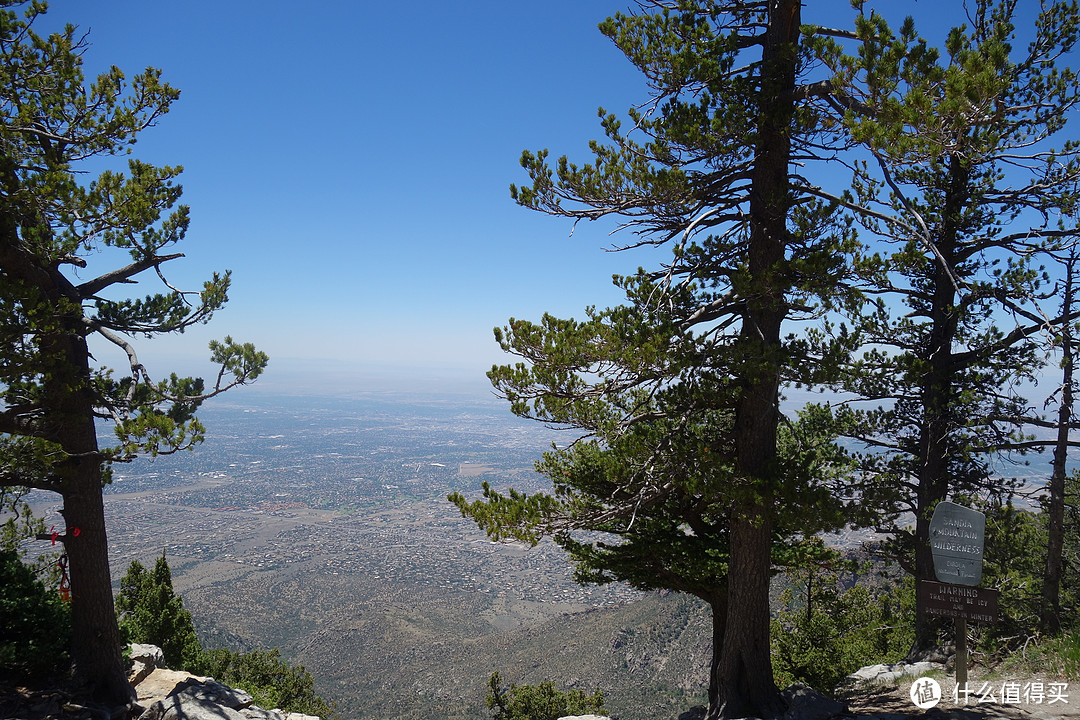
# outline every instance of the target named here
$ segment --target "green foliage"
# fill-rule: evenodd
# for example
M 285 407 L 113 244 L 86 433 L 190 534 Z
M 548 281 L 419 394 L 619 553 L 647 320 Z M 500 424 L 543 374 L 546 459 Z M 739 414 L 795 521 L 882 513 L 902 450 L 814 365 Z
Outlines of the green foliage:
M 1063 614 L 1063 625 L 1071 629 L 1075 635 L 1080 635 L 1080 471 L 1075 471 L 1066 478 L 1065 493 L 1063 568 L 1061 587 L 1062 602 Z
M 180 95 L 153 67 L 127 78 L 115 65 L 95 79 L 86 78 L 82 64 L 88 36 L 72 24 L 44 37 L 34 27 L 48 8 L 46 2 L 0 2 L 0 486 L 38 488 L 63 495 L 67 532 L 80 531 L 78 549 L 67 547 L 73 593 L 73 651 L 79 683 L 102 698 L 126 704 L 130 690 L 123 675 L 118 627 L 101 619 L 113 616 L 102 505 L 87 500 L 109 480 L 109 464 L 190 448 L 204 437 L 195 412 L 204 400 L 258 377 L 268 359 L 252 347 L 228 339 L 211 347 L 212 360 L 218 364 L 213 383 L 173 376 L 155 381 L 139 358 L 135 338 L 180 332 L 207 321 L 227 302 L 230 273 L 215 273 L 196 290 L 180 290 L 168 279 L 189 226 L 189 209 L 180 204 L 179 166 L 153 166 L 135 159 L 104 169 L 133 150 L 140 134 L 164 116 Z M 123 289 L 153 275 L 162 283 L 143 298 L 125 298 Z M 111 421 L 117 441 L 106 448 L 98 444 L 98 421 Z M 123 369 L 119 373 L 97 363 L 105 354 L 100 349 L 111 348 Z
M 1048 535 L 1046 514 L 1016 508 L 1010 501 L 984 503 L 978 508 L 986 514 L 986 532 L 982 586 L 999 590 L 999 618 L 995 623 L 971 628 L 975 641 L 972 652 L 981 654 L 990 662 L 1022 648 L 1039 635 L 1041 592 Z M 1074 561 L 1080 552 L 1080 525 L 1075 514 L 1066 512 L 1064 553 L 1065 563 L 1060 592 L 1064 628 L 1077 628 L 1077 603 L 1080 598 L 1080 575 Z M 1075 501 L 1077 481 L 1075 474 L 1067 484 L 1066 498 Z
M 1045 555 L 1048 535 L 1044 515 L 1016 508 L 1010 501 L 985 503 L 978 508 L 986 514 L 986 523 L 982 586 L 997 589 L 999 593 L 999 620 L 984 630 L 995 636 L 994 646 L 1004 649 L 1009 645 L 1004 640 L 1010 636 L 1021 635 L 1020 642 L 1034 634 L 1039 623 L 1039 608 L 1041 596 L 1041 580 L 1045 565 Z
M 35 575 L 33 570 L 22 563 L 16 553 L 8 549 L 0 549 L 0 629 L 0 678 L 18 682 L 59 674 L 63 675 L 70 666 L 68 651 L 71 633 L 70 607 L 55 592 L 48 589 Z
M 1080 677 L 1080 631 L 1074 628 L 1054 637 L 1041 637 L 1027 644 L 1021 649 L 1005 657 L 1001 665 L 995 668 L 996 673 L 1005 677 L 1053 677 L 1076 678 Z
M 258 650 L 242 653 L 225 649 L 216 649 L 203 652 L 191 671 L 212 677 L 230 686 L 242 689 L 251 694 L 256 704 L 267 709 L 277 708 L 289 712 L 294 712 L 317 716 L 325 720 L 336 716 L 334 708 L 314 692 L 312 675 L 302 666 L 292 666 L 281 659 L 279 650 L 275 648 L 270 650 Z
M 772 649 L 774 673 L 780 686 L 802 681 L 822 693 L 831 694 L 844 677 L 865 665 L 899 661 L 909 648 L 913 639 L 914 586 L 910 579 L 892 587 L 876 591 L 862 584 L 845 584 L 840 572 L 809 569 L 790 573 L 797 589 L 787 588 L 780 600 L 786 608 L 772 622 Z
M 121 629 L 131 642 L 154 644 L 162 649 L 167 667 L 178 669 L 190 669 L 197 663 L 202 649 L 196 635 L 191 613 L 183 608 L 182 598 L 174 593 L 171 580 L 171 571 L 163 552 L 152 571 L 147 572 L 138 561 L 132 561 L 126 574 L 121 580 L 120 589 L 115 601 Z
M 492 720 L 554 720 L 566 716 L 592 714 L 601 715 L 605 713 L 603 692 L 598 689 L 591 695 L 579 690 L 558 691 L 553 682 L 546 681 L 536 685 L 511 685 L 504 689 L 500 672 L 494 672 L 489 679 L 486 705 L 492 712 Z

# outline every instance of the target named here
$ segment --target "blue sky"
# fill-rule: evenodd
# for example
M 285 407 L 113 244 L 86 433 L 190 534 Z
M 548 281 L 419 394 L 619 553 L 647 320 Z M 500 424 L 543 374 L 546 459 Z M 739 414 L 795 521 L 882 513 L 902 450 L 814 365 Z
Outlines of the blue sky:
M 180 283 L 195 287 L 214 270 L 231 269 L 235 277 L 230 304 L 208 327 L 141 347 L 154 374 L 178 364 L 189 373 L 189 356 L 204 357 L 207 339 L 227 334 L 254 343 L 272 356 L 271 374 L 351 364 L 375 375 L 385 368 L 419 367 L 427 374 L 447 373 L 482 380 L 491 363 L 505 361 L 490 332 L 510 317 L 579 316 L 587 304 L 610 305 L 621 300 L 609 277 L 652 263 L 644 254 L 609 253 L 611 225 L 580 224 L 572 235 L 570 222 L 519 209 L 509 198 L 508 184 L 526 180 L 517 162 L 523 149 L 552 148 L 552 154 L 585 159 L 588 140 L 599 137 L 597 106 L 620 113 L 646 98 L 643 82 L 617 49 L 597 31 L 596 24 L 628 3 L 591 0 L 428 2 L 333 2 L 113 0 L 54 0 L 48 22 L 72 22 L 89 32 L 88 76 L 115 64 L 130 74 L 153 65 L 183 94 L 174 109 L 140 139 L 135 155 L 154 164 L 183 164 L 184 202 L 192 208 L 192 224 L 172 276 Z M 805 22 L 817 7 L 829 7 L 835 21 L 846 1 L 831 0 L 806 9 Z M 939 5 L 921 2 L 908 11 L 934 12 Z M 98 359 L 110 365 L 124 362 L 119 357 Z

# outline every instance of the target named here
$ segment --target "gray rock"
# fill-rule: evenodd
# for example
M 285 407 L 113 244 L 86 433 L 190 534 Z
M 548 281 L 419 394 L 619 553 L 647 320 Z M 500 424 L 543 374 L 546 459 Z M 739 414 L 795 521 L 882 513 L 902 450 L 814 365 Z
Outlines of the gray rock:
M 139 720 L 247 720 L 240 712 L 209 701 L 184 695 L 173 695 L 155 702 L 140 715 Z
M 319 717 L 315 716 L 308 715 L 300 713 L 289 713 L 284 717 L 288 720 L 321 720 Z
M 877 678 L 884 674 L 889 673 L 891 666 L 884 664 L 876 664 L 878 665 L 865 666 L 860 668 L 847 676 L 846 680 L 858 683 L 861 682 L 875 682 Z
M 129 654 L 131 659 L 144 664 L 150 666 L 151 670 L 165 666 L 164 663 L 163 651 L 157 646 L 150 644 L 133 644 L 129 644 Z
M 253 701 L 251 695 L 242 690 L 234 689 L 212 679 L 204 679 L 188 678 L 177 685 L 173 691 L 168 694 L 172 697 L 181 695 L 218 704 L 236 710 L 241 710 L 251 705 Z
M 1045 711 L 1037 710 L 1035 711 L 1029 711 L 1029 713 L 1034 720 L 1060 720 L 1060 718 Z
M 266 710 L 256 705 L 252 705 L 241 710 L 240 713 L 250 720 L 285 720 L 286 714 L 282 711 L 278 709 Z
M 847 712 L 847 706 L 843 703 L 824 696 L 806 685 L 796 683 L 783 690 L 782 695 L 788 705 L 788 709 L 784 716 L 785 720 L 823 720 Z
M 133 666 L 129 672 L 128 680 L 131 685 L 136 686 L 149 676 L 155 670 L 164 666 L 163 651 L 157 646 L 150 644 L 140 644 L 134 643 L 128 645 L 129 656 L 133 662 Z
M 940 663 L 927 661 L 921 661 L 913 664 L 905 664 L 901 663 L 888 665 L 882 664 L 863 667 L 851 674 L 841 683 L 841 687 L 864 684 L 893 684 L 905 676 L 919 676 L 935 670 L 942 670 L 944 666 Z
M 172 694 L 179 685 L 194 677 L 199 680 L 205 680 L 209 678 L 199 678 L 188 673 L 161 668 L 157 668 L 146 678 L 136 685 L 137 699 L 140 705 L 148 707 L 157 701 L 163 699 Z
M 128 681 L 131 685 L 135 686 L 139 684 L 151 674 L 155 668 L 151 665 L 145 663 L 139 660 L 134 660 L 133 665 L 128 674 Z
M 923 661 L 910 664 L 901 665 L 903 675 L 920 676 L 936 670 L 943 670 L 943 664 L 939 662 L 929 661 Z
M 604 716 L 591 715 L 569 716 L 565 716 L 558 719 L 559 720 L 609 720 L 611 719 Z

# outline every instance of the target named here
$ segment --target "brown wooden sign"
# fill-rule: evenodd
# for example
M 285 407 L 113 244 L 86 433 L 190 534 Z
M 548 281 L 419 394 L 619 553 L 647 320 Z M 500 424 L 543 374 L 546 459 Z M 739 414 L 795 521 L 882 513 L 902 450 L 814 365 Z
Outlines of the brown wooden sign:
M 998 591 L 964 585 L 922 580 L 918 586 L 919 598 L 929 615 L 958 619 L 975 622 L 990 623 L 996 621 L 998 613 Z

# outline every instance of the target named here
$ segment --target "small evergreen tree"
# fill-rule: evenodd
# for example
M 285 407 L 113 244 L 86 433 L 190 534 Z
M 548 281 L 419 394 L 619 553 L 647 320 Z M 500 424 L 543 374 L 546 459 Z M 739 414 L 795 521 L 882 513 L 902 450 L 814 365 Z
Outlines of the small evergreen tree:
M 198 662 L 202 649 L 195 632 L 191 613 L 183 608 L 182 598 L 174 593 L 170 568 L 163 552 L 150 573 L 137 561 L 133 561 L 121 582 L 120 591 L 115 601 L 121 629 L 131 641 L 156 645 L 162 649 L 167 667 L 178 669 L 190 669 Z
M 793 573 L 792 578 L 802 590 L 797 598 L 793 588 L 787 588 L 780 600 L 788 609 L 779 613 L 773 621 L 772 638 L 772 657 L 777 685 L 784 686 L 796 681 L 806 683 L 818 691 L 830 694 L 845 677 L 865 665 L 896 661 L 906 653 L 913 639 L 914 585 L 910 580 L 878 592 L 862 584 L 846 587 L 840 574 L 831 570 L 803 569 Z

